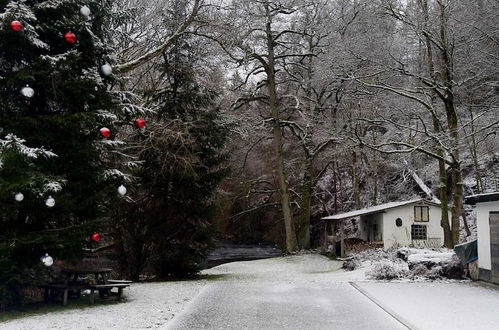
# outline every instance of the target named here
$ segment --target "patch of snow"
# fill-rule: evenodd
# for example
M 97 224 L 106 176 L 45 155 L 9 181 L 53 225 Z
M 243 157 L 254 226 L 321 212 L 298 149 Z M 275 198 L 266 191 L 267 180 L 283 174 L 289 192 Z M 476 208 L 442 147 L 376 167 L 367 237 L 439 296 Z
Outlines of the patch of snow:
M 431 262 L 439 264 L 442 263 L 450 262 L 455 254 L 453 253 L 422 253 L 420 254 L 412 254 L 408 256 L 408 263 L 412 263 Z

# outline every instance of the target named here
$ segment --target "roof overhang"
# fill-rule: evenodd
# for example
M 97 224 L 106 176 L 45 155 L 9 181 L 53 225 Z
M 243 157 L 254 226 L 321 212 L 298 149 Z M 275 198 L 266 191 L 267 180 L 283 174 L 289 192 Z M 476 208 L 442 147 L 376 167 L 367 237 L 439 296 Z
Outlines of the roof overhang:
M 428 205 L 432 205 L 440 207 L 440 204 L 435 202 L 430 201 L 420 198 L 418 199 L 387 203 L 367 208 L 348 212 L 329 216 L 321 218 L 324 220 L 341 220 L 363 216 L 371 215 L 375 214 L 384 213 L 386 210 L 408 205 L 412 204 L 423 203 Z
M 492 193 L 487 193 L 474 195 L 466 196 L 465 198 L 465 202 L 466 204 L 475 205 L 478 203 L 491 202 L 495 201 L 499 201 L 499 192 L 494 192 Z

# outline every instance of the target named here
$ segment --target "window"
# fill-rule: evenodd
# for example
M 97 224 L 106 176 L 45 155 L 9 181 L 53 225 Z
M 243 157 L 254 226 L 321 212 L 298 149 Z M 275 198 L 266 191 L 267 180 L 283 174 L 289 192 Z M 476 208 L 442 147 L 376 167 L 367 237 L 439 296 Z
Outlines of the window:
M 411 228 L 411 234 L 412 240 L 427 240 L 427 227 L 424 225 L 412 225 Z
M 397 227 L 401 227 L 402 225 L 402 219 L 401 218 L 397 218 L 396 221 L 396 225 Z
M 427 206 L 415 206 L 414 209 L 414 218 L 416 222 L 428 222 L 429 220 L 429 207 Z

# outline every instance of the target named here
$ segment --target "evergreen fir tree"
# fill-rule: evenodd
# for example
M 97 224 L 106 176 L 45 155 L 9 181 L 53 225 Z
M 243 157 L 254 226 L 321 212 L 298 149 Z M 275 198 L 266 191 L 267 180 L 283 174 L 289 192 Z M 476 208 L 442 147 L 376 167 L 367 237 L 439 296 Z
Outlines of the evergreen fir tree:
M 116 195 L 117 181 L 113 174 L 120 173 L 107 168 L 110 157 L 106 157 L 106 150 L 119 143 L 114 136 L 119 104 L 107 86 L 113 81 L 105 65 L 109 60 L 103 27 L 110 9 L 110 1 L 76 0 L 54 0 L 42 1 L 30 0 L 8 1 L 2 0 L 0 6 L 0 239 L 0 304 L 19 302 L 21 288 L 39 277 L 40 257 L 48 253 L 56 259 L 65 259 L 77 256 L 85 245 L 87 237 L 98 228 L 99 221 L 106 218 L 109 198 Z M 113 133 L 108 141 L 99 135 L 99 129 L 105 126 Z M 45 203 L 51 196 L 55 201 L 55 206 L 49 208 Z M 22 29 L 11 26 L 14 20 L 22 24 Z M 30 98 L 30 89 L 22 91 L 27 85 L 35 92 Z M 77 41 L 72 44 L 71 36 L 66 33 L 73 33 Z M 92 13 L 86 16 L 87 8 Z
M 220 120 L 220 109 L 215 105 L 216 93 L 208 90 L 199 85 L 193 65 L 197 60 L 195 53 L 183 39 L 171 50 L 163 55 L 165 62 L 162 67 L 164 74 L 163 88 L 156 96 L 157 107 L 156 115 L 150 119 L 147 132 L 134 136 L 138 155 L 143 164 L 134 174 L 141 180 L 134 187 L 130 202 L 123 210 L 118 228 L 125 264 L 132 279 L 137 279 L 142 270 L 147 266 L 160 277 L 184 277 L 197 273 L 213 243 L 215 233 L 212 221 L 213 213 L 212 201 L 217 187 L 228 171 L 223 164 L 226 158 L 223 149 L 229 128 Z

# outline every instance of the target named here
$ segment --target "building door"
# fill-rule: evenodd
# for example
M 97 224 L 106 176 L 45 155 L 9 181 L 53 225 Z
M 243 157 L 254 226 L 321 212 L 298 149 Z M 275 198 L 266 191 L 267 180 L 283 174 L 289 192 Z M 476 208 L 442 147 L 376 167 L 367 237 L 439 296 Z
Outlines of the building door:
M 490 212 L 489 216 L 490 232 L 490 237 L 491 259 L 491 281 L 499 284 L 499 212 Z

